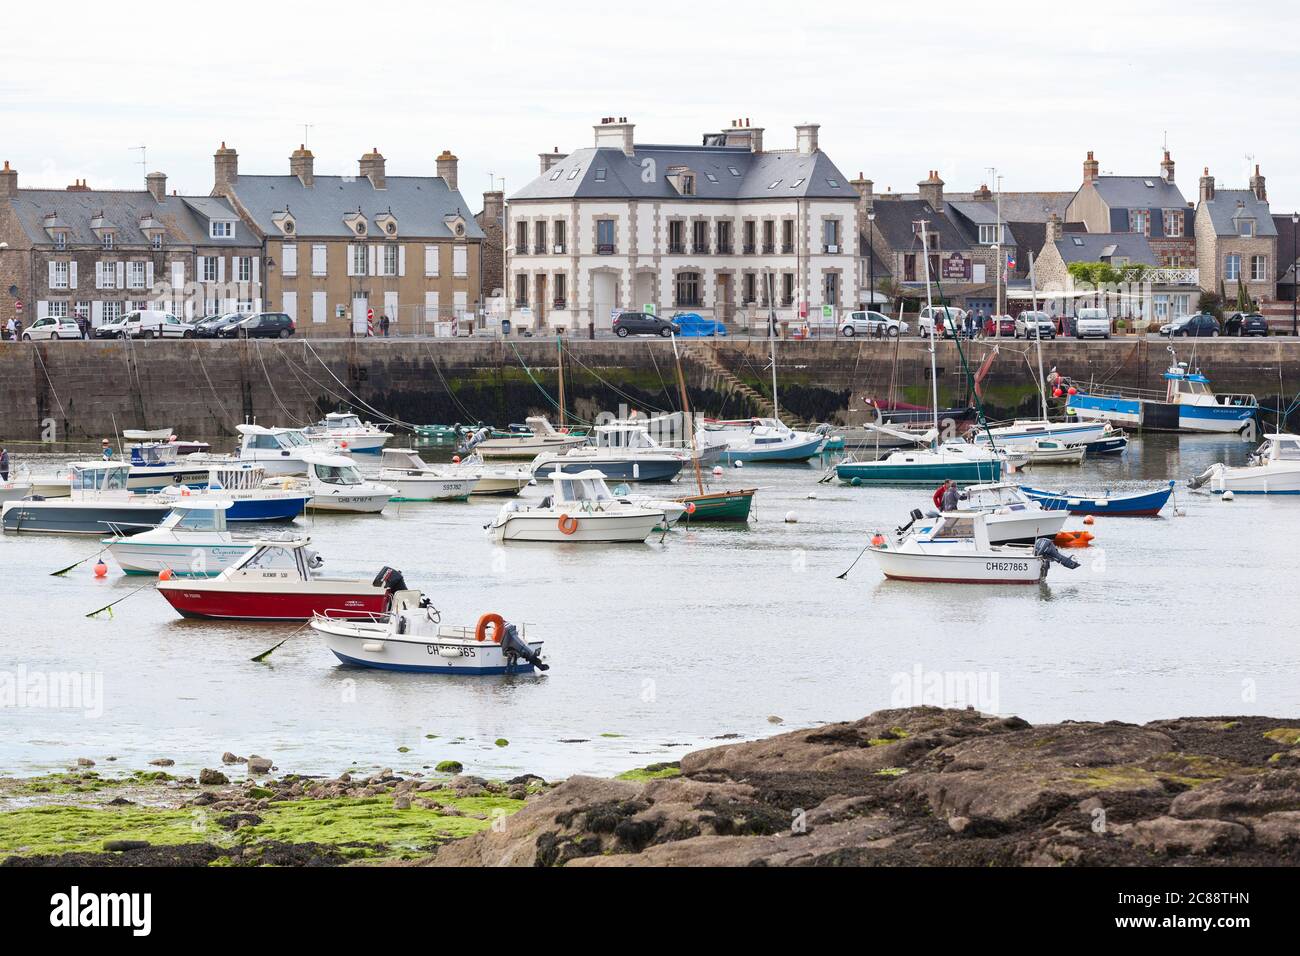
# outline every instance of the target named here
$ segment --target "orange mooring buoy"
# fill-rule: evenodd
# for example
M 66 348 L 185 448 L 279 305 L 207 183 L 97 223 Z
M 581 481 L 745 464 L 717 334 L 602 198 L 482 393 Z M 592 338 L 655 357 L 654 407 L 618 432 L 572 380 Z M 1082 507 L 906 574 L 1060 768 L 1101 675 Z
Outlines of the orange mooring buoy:
M 107 576 L 108 569 L 106 564 L 101 558 L 94 567 L 93 572 L 95 579 L 101 579 Z

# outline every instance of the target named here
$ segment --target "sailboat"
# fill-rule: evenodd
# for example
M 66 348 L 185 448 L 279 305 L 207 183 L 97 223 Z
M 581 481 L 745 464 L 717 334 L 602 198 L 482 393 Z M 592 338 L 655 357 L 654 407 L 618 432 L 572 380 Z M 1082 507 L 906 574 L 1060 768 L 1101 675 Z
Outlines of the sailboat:
M 847 460 L 836 465 L 834 471 L 841 482 L 852 485 L 926 483 L 951 479 L 960 483 L 990 483 L 1000 481 L 1008 461 L 1006 455 L 984 445 L 959 441 L 941 441 L 937 379 L 935 332 L 932 324 L 930 332 L 930 346 L 933 424 L 920 441 L 929 447 L 895 451 L 875 461 Z M 924 254 L 927 308 L 932 308 L 929 256 Z M 928 250 L 927 222 L 922 219 L 919 223 L 921 247 Z
M 673 499 L 687 508 L 685 520 L 689 523 L 700 522 L 747 522 L 750 516 L 753 498 L 757 489 L 726 490 L 706 493 L 703 481 L 695 428 L 691 418 L 689 400 L 675 337 L 672 337 L 672 344 L 681 399 L 683 420 L 690 438 L 691 458 L 697 490 L 696 494 L 677 497 Z

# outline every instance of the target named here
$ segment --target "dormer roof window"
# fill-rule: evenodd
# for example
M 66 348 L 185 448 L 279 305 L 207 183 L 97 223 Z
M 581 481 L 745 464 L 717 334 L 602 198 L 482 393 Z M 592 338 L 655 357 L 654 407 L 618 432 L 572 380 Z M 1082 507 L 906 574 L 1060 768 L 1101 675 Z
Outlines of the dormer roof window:
M 285 235 L 292 235 L 296 234 L 296 221 L 287 206 L 285 210 L 274 213 L 272 217 L 272 223 Z
M 349 213 L 343 217 L 343 221 L 352 234 L 359 237 L 364 237 L 368 231 L 368 223 L 364 215 L 359 208 L 355 212 Z
M 396 237 L 398 233 L 398 226 L 397 221 L 391 210 L 376 217 L 376 225 L 383 235 L 387 237 Z
M 209 234 L 210 238 L 218 239 L 225 238 L 233 238 L 234 234 L 235 226 L 234 222 L 230 220 L 214 220 L 209 221 Z
M 465 235 L 467 226 L 465 219 L 458 213 L 451 213 L 444 216 L 444 222 L 453 235 L 457 237 L 462 237 Z

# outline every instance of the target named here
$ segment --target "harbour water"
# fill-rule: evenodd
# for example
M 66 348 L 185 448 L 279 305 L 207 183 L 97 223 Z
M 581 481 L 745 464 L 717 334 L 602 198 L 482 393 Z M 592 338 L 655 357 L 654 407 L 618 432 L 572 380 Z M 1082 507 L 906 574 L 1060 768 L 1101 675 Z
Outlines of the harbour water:
M 1044 487 L 1121 490 L 1181 479 L 1175 505 L 1157 519 L 1098 519 L 1080 570 L 1053 567 L 1045 586 L 999 588 L 885 582 L 869 555 L 840 581 L 872 531 L 901 524 L 912 507 L 929 507 L 930 489 L 850 487 L 816 483 L 825 464 L 752 466 L 727 471 L 726 484 L 760 487 L 750 528 L 681 528 L 641 546 L 498 545 L 482 530 L 502 501 L 392 505 L 380 516 L 321 515 L 299 520 L 333 573 L 372 577 L 384 564 L 400 568 L 409 584 L 430 593 L 445 622 L 471 623 L 488 610 L 528 624 L 530 638 L 544 638 L 552 669 L 545 675 L 513 678 L 452 678 L 343 669 L 308 629 L 277 625 L 184 621 L 140 578 L 111 573 L 97 581 L 89 561 L 61 578 L 49 573 L 97 550 L 90 539 L 0 535 L 0 675 L 13 683 L 81 672 L 103 695 L 65 708 L 9 699 L 0 708 L 0 775 L 24 775 L 62 769 L 84 755 L 104 768 L 138 769 L 163 756 L 187 772 L 217 764 L 223 751 L 268 755 L 285 771 L 328 773 L 387 766 L 412 772 L 450 758 L 483 775 L 617 773 L 729 738 L 747 739 L 825 721 L 854 719 L 881 707 L 937 703 L 973 706 L 1034 721 L 1077 719 L 1140 721 L 1182 715 L 1293 713 L 1300 709 L 1300 659 L 1291 622 L 1300 498 L 1239 498 L 1230 504 L 1181 484 L 1215 460 L 1243 461 L 1251 448 L 1233 437 L 1157 435 L 1135 438 L 1124 457 L 1028 472 L 1025 480 Z M 145 585 L 112 613 L 90 620 L 84 614 Z M 288 637 L 266 664 L 249 658 Z

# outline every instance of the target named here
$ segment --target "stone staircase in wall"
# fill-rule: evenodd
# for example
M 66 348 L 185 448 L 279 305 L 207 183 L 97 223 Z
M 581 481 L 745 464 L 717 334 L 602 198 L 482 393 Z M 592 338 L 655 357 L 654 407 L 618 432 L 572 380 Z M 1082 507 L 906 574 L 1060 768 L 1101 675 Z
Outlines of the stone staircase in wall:
M 750 415 L 756 417 L 775 417 L 775 411 L 771 400 L 741 380 L 721 361 L 716 350 L 711 344 L 701 342 L 691 344 L 688 354 L 707 369 L 715 377 L 717 388 L 727 394 L 741 396 L 747 405 Z M 783 408 L 780 417 L 785 424 L 796 430 L 810 430 L 815 426 L 799 418 Z

